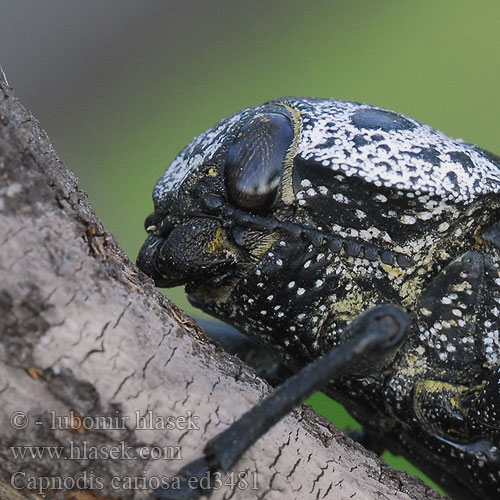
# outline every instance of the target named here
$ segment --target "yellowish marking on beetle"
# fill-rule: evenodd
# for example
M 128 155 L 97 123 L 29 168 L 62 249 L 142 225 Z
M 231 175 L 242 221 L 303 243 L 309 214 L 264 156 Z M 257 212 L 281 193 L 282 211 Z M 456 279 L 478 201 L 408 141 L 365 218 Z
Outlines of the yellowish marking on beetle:
M 284 170 L 281 185 L 281 200 L 287 205 L 291 205 L 295 200 L 295 194 L 293 188 L 293 161 L 297 153 L 301 132 L 301 116 L 298 110 L 287 102 L 279 102 L 279 104 L 286 108 L 292 116 L 294 128 L 294 137 L 290 146 L 285 156 L 284 163 Z
M 234 250 L 234 248 L 229 242 L 227 238 L 225 229 L 221 228 L 218 228 L 215 233 L 214 237 L 207 245 L 211 252 L 216 252 L 221 249 L 225 249 Z
M 463 429 L 455 426 L 452 428 L 446 428 L 441 425 L 437 425 L 434 419 L 429 420 L 429 407 L 433 407 L 436 402 L 441 401 L 444 403 L 448 403 L 450 411 L 457 415 L 464 414 L 464 410 L 461 403 L 463 398 L 470 392 L 470 388 L 464 385 L 452 384 L 437 380 L 425 379 L 417 382 L 414 390 L 413 403 L 416 414 L 420 421 L 427 423 L 431 427 L 445 434 L 453 433 L 453 435 L 468 435 L 468 430 L 465 425 Z
M 462 281 L 464 282 L 453 285 L 452 290 L 452 291 L 457 292 L 463 292 L 468 290 L 472 290 L 473 287 L 472 286 L 468 281 Z
M 410 269 L 403 270 L 398 267 L 391 266 L 384 264 L 381 265 L 382 269 L 386 272 L 397 289 L 402 300 L 401 305 L 406 308 L 412 310 L 416 307 L 418 300 L 424 289 L 428 277 L 434 273 L 436 266 L 443 266 L 452 259 L 449 251 L 450 247 L 455 249 L 463 247 L 466 239 L 453 237 L 439 238 L 427 250 L 421 258 L 414 259 L 416 266 Z M 462 231 L 461 234 L 465 234 L 466 229 L 461 227 Z
M 392 266 L 387 264 L 381 263 L 380 266 L 387 274 L 389 278 L 393 281 L 396 289 L 397 289 L 402 300 L 401 304 L 403 307 L 412 309 L 416 303 L 420 294 L 422 293 L 423 280 L 421 276 L 410 277 L 408 271 L 397 266 Z
M 229 283 L 224 286 L 219 287 L 207 286 L 205 287 L 201 286 L 196 292 L 196 297 L 206 303 L 219 304 L 227 301 L 236 283 L 240 280 L 239 275 Z M 227 231 L 223 228 L 219 227 L 215 231 L 213 239 L 206 244 L 209 251 L 215 254 L 222 254 L 226 257 L 232 256 L 238 261 L 239 249 L 233 245 L 227 236 Z M 244 273 L 251 266 L 247 262 Z M 214 258 L 218 257 L 214 254 Z
M 265 235 L 259 238 L 259 243 L 249 249 L 251 256 L 255 261 L 259 261 L 268 250 L 277 242 L 280 236 L 276 233 L 270 233 L 272 234 Z
M 451 257 L 449 253 L 444 249 L 441 249 L 439 253 L 440 259 L 443 261 L 449 260 Z
M 356 287 L 341 300 L 335 302 L 331 305 L 330 310 L 339 320 L 350 321 L 356 317 L 359 312 L 374 303 L 370 294 L 364 293 L 358 288 Z
M 414 378 L 426 372 L 428 364 L 427 357 L 417 351 L 411 351 L 413 352 L 406 353 L 403 358 L 399 364 L 395 365 L 394 371 L 398 373 L 400 377 L 405 380 L 409 380 Z
M 417 276 L 404 282 L 401 287 L 399 293 L 402 298 L 402 306 L 406 308 L 413 309 L 417 302 L 419 297 L 422 292 L 423 282 L 422 278 Z
M 388 275 L 391 279 L 399 278 L 405 275 L 406 274 L 404 270 L 398 267 L 395 267 L 381 262 L 380 266 Z
M 208 176 L 212 177 L 216 177 L 217 175 L 217 170 L 215 168 L 211 167 L 208 170 Z
M 205 297 L 204 302 L 219 304 L 228 300 L 234 288 L 241 279 L 249 273 L 251 269 L 259 262 L 264 255 L 276 242 L 279 238 L 279 234 L 273 233 L 268 235 L 264 235 L 258 238 L 258 243 L 249 249 L 252 262 L 243 262 L 239 260 L 237 272 L 235 278 L 231 282 L 224 286 L 219 288 L 210 287 L 205 289 L 200 288 L 196 295 Z M 210 251 L 215 253 L 222 251 L 236 256 L 238 253 L 238 248 L 233 246 L 227 237 L 226 229 L 218 228 L 215 233 L 214 238 L 207 244 Z
M 427 380 L 422 380 L 417 383 L 415 388 L 417 393 L 421 392 L 425 392 L 431 394 L 440 393 L 452 394 L 456 394 L 458 386 L 445 382 L 441 381 L 426 379 Z M 454 399 L 455 404 L 457 399 Z M 464 387 L 462 388 L 465 390 L 467 389 Z

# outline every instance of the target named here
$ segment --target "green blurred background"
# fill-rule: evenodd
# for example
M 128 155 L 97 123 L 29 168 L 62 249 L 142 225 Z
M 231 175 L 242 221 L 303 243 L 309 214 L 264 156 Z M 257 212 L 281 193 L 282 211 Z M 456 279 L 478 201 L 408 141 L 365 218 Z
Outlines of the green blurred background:
M 63 161 L 76 173 L 98 216 L 113 233 L 133 261 L 144 238 L 143 219 L 152 210 L 151 193 L 153 185 L 173 157 L 194 136 L 235 111 L 279 96 L 294 95 L 329 97 L 366 102 L 408 114 L 447 133 L 500 154 L 500 1 L 453 0 L 381 1 L 358 0 L 346 1 L 155 1 L 121 0 L 69 2 L 65 0 L 3 0 L 0 6 L 0 63 L 17 94 L 34 112 L 50 136 Z M 353 425 L 338 408 L 330 406 L 318 395 L 314 400 L 338 426 Z M 166 292 L 172 300 L 196 315 L 186 302 L 181 289 Z M 402 462 L 391 458 L 391 464 L 401 468 Z

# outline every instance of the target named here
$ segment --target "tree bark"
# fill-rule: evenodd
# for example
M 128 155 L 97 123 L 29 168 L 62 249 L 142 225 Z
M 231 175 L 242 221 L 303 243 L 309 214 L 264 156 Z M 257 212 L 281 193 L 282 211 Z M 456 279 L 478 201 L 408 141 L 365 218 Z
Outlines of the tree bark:
M 72 173 L 63 166 L 38 122 L 18 101 L 0 73 L 0 498 L 37 498 L 33 493 L 45 493 L 47 498 L 145 498 L 159 478 L 174 476 L 181 467 L 201 454 L 204 442 L 225 428 L 270 391 L 269 386 L 238 360 L 207 339 L 195 323 L 154 288 L 153 283 L 133 265 L 96 217 Z M 305 405 L 277 425 L 252 447 L 229 479 L 237 483 L 236 473 L 247 472 L 249 482 L 217 487 L 212 498 L 257 498 L 274 499 L 313 498 L 360 499 L 385 498 L 410 499 L 440 497 L 417 479 L 396 471 L 352 441 Z M 62 457 L 49 457 L 50 453 L 62 453 Z

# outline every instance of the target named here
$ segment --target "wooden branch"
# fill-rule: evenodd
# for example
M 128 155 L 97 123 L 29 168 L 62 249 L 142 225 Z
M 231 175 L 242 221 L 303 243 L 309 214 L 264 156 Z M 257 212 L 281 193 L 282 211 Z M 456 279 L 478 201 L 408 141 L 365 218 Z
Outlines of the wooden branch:
M 47 498 L 146 498 L 159 477 L 171 477 L 189 461 L 200 455 L 204 444 L 270 391 L 268 385 L 254 375 L 253 371 L 209 341 L 191 319 L 155 290 L 153 283 L 132 264 L 95 215 L 71 172 L 62 165 L 44 132 L 0 76 L 0 498 L 35 498 L 34 493 L 45 493 Z M 440 498 L 419 480 L 396 471 L 352 441 L 307 407 L 301 407 L 255 444 L 230 478 L 239 483 L 235 473 L 246 472 L 249 482 L 216 488 L 213 498 L 311 499 L 316 498 L 356 499 L 389 498 L 405 499 Z M 58 459 L 49 454 L 62 453 Z

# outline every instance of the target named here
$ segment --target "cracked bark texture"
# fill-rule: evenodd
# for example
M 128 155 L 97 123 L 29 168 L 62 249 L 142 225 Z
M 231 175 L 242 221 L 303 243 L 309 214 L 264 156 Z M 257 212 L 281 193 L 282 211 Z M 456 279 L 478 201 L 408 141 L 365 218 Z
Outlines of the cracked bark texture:
M 51 480 L 47 498 L 147 498 L 151 478 L 172 476 L 189 461 L 200 455 L 204 442 L 222 430 L 269 392 L 269 386 L 239 361 L 209 341 L 193 322 L 154 288 L 152 281 L 135 268 L 95 215 L 72 173 L 61 164 L 47 137 L 33 116 L 19 102 L 0 76 L 0 498 L 36 498 L 29 492 L 12 488 L 12 477 L 15 486 L 38 486 Z M 258 441 L 236 467 L 235 472 L 247 471 L 251 480 L 247 488 L 222 487 L 214 492 L 213 499 L 299 499 L 311 498 L 402 499 L 440 498 L 419 480 L 396 471 L 352 441 L 309 408 L 303 406 L 274 427 L 265 438 Z M 186 417 L 192 411 L 192 429 L 186 429 L 182 419 L 174 420 L 176 428 L 141 430 L 136 427 L 136 415 L 151 415 L 154 419 Z M 51 459 L 47 456 L 15 458 L 12 446 L 61 447 L 65 458 Z M 151 447 L 164 448 L 168 458 L 126 458 Z M 123 429 L 89 429 L 102 417 L 114 417 Z M 66 430 L 52 427 L 51 415 L 74 416 Z M 10 417 L 21 411 L 30 419 L 25 428 L 16 430 Z M 74 449 L 100 450 L 98 455 L 80 459 L 70 455 L 72 442 Z M 127 454 L 113 460 L 104 454 L 119 446 Z M 69 493 L 75 480 L 92 492 Z M 66 479 L 65 489 L 57 489 L 57 478 Z M 176 449 L 183 459 L 168 459 Z M 88 417 L 83 426 L 77 417 Z M 128 484 L 128 479 L 139 478 L 137 483 Z M 14 424 L 24 426 L 20 416 Z

